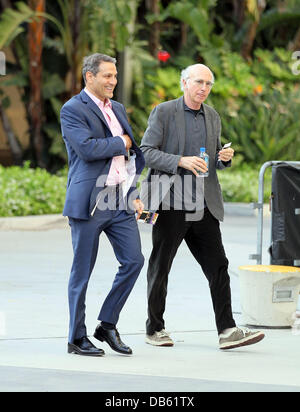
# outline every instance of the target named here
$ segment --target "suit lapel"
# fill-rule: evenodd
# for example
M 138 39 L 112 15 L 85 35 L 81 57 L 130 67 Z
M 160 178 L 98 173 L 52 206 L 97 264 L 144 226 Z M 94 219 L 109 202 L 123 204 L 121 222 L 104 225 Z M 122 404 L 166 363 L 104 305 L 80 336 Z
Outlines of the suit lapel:
M 207 153 L 215 153 L 216 149 L 215 143 L 216 145 L 216 143 L 213 137 L 214 136 L 213 131 L 213 126 L 212 121 L 213 121 L 212 117 L 207 109 L 205 104 L 203 104 L 203 108 L 205 116 L 206 134 L 206 145 Z
M 85 93 L 83 89 L 80 94 L 81 98 L 84 103 L 86 103 L 90 110 L 92 110 L 104 124 L 108 130 L 109 131 L 109 135 L 111 135 L 111 131 L 109 126 L 101 110 L 89 97 L 86 93 Z M 133 140 L 134 141 L 131 128 L 127 120 L 127 118 L 124 114 L 119 108 L 118 104 L 115 101 L 111 100 L 112 105 L 112 109 L 118 120 L 123 128 L 126 132 Z
M 177 99 L 176 103 L 175 114 L 175 121 L 179 144 L 179 154 L 182 155 L 184 154 L 185 142 L 186 135 L 185 130 L 185 121 L 183 103 L 183 97 L 182 97 L 178 99 Z
M 126 133 L 132 137 L 132 134 L 130 126 L 125 115 L 124 114 L 119 108 L 115 101 L 111 101 L 112 103 L 112 109 L 115 115 L 123 128 L 126 132 Z
M 105 125 L 108 129 L 109 131 L 110 129 L 104 116 L 101 110 L 86 93 L 85 93 L 83 89 L 80 94 L 83 102 L 86 103 L 90 110 L 92 110 L 99 118 Z

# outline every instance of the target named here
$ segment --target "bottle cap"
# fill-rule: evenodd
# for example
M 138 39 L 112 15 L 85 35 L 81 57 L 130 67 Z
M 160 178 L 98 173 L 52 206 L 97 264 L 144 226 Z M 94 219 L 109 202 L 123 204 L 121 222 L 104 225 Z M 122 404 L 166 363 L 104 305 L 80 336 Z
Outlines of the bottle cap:
M 200 152 L 205 152 L 205 147 L 201 147 L 200 150 Z

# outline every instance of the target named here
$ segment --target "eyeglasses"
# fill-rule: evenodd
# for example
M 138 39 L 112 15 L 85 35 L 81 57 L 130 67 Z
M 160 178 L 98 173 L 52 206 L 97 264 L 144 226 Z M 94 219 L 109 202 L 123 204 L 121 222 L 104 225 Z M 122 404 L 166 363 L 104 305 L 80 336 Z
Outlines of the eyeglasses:
M 208 88 L 211 89 L 214 83 L 210 81 L 205 81 L 201 79 L 193 79 L 187 78 L 194 81 L 193 82 L 197 84 L 198 86 L 203 87 L 204 85 Z

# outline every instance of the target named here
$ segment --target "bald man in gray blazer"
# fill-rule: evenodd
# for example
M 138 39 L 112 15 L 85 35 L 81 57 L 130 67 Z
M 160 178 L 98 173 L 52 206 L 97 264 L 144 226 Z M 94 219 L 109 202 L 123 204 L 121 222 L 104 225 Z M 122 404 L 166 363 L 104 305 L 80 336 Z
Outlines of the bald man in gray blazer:
M 148 318 L 146 324 L 146 342 L 156 346 L 173 346 L 174 342 L 165 330 L 164 315 L 167 292 L 168 278 L 172 263 L 180 244 L 184 239 L 195 259 L 200 265 L 209 283 L 219 341 L 219 349 L 228 349 L 255 343 L 264 338 L 263 332 L 237 328 L 232 315 L 230 280 L 228 273 L 228 261 L 223 247 L 219 223 L 224 217 L 223 199 L 216 171 L 230 166 L 235 151 L 230 147 L 222 148 L 220 139 L 221 133 L 221 118 L 214 109 L 204 103 L 210 92 L 214 81 L 214 76 L 209 68 L 201 64 L 195 64 L 183 70 L 181 76 L 181 87 L 184 95 L 178 99 L 162 103 L 155 107 L 150 115 L 147 128 L 140 146 L 145 158 L 146 164 L 149 168 L 147 177 L 141 186 L 141 197 L 146 209 L 158 210 L 159 216 L 152 232 L 153 249 L 150 256 L 147 274 L 148 286 Z M 201 146 L 209 156 L 209 163 L 199 156 Z

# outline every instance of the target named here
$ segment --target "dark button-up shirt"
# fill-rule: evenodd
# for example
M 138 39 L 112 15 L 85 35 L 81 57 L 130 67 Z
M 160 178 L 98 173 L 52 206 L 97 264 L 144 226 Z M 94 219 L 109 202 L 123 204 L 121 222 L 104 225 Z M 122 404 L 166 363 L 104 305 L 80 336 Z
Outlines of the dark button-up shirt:
M 170 206 L 176 209 L 188 210 L 190 211 L 195 209 L 195 201 L 201 210 L 205 203 L 203 190 L 197 190 L 198 195 L 196 198 L 196 176 L 190 171 L 183 168 L 179 168 L 179 173 L 177 179 L 181 179 L 182 187 L 177 180 L 171 188 L 170 191 Z M 200 153 L 200 147 L 205 147 L 206 143 L 206 133 L 205 116 L 202 104 L 200 110 L 195 110 L 191 109 L 184 103 L 185 130 L 186 134 L 185 147 L 183 156 L 198 156 Z M 162 205 L 168 204 L 168 196 L 167 195 Z

